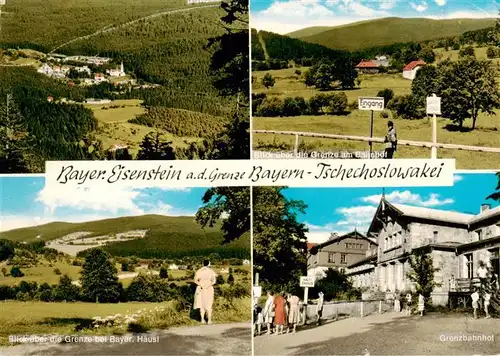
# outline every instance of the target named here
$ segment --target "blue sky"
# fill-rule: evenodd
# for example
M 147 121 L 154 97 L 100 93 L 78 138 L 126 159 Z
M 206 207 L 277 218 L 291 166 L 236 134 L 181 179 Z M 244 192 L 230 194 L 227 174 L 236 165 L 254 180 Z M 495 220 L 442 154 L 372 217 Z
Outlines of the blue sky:
M 251 26 L 260 30 L 265 30 L 277 33 L 284 34 L 303 28 L 313 26 L 336 26 L 369 19 L 388 17 L 423 17 L 440 19 L 459 18 L 473 18 L 496 17 L 500 6 L 500 0 L 472 0 L 468 1 L 462 0 L 458 1 L 449 0 L 316 0 L 250 0 L 251 18 Z
M 193 216 L 202 204 L 201 200 L 206 188 L 140 189 L 129 189 L 109 187 L 102 189 L 85 190 L 81 189 L 69 193 L 64 190 L 56 190 L 45 188 L 44 177 L 0 177 L 0 199 L 1 205 L 0 232 L 16 228 L 39 225 L 54 221 L 81 222 L 123 216 L 150 214 L 158 214 L 174 216 Z
M 308 241 L 313 242 L 325 242 L 331 232 L 344 233 L 351 232 L 355 227 L 359 231 L 365 233 L 372 219 L 379 202 L 382 192 L 382 188 L 357 188 L 353 189 L 339 188 L 289 188 L 284 191 L 285 196 L 292 199 L 303 200 L 308 206 L 305 215 L 299 215 L 300 221 L 306 223 L 309 228 Z M 453 187 L 391 188 L 385 188 L 386 199 L 390 202 L 416 206 L 475 214 L 479 213 L 481 204 L 489 204 L 493 207 L 500 205 L 492 200 L 486 200 L 487 196 L 494 192 L 497 182 L 497 177 L 493 173 L 469 174 L 460 174 L 455 176 L 455 183 Z

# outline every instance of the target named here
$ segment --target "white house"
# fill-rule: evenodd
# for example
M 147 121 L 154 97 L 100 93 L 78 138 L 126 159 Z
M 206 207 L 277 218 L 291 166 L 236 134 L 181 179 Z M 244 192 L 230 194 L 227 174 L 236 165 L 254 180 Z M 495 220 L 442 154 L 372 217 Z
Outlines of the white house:
M 412 80 L 414 79 L 418 70 L 426 64 L 423 60 L 419 60 L 417 61 L 413 61 L 406 65 L 403 69 L 403 78 L 407 79 Z
M 48 64 L 44 63 L 38 70 L 38 72 L 47 75 L 52 75 L 53 71 L 52 66 L 51 68 Z
M 175 264 L 170 264 L 168 268 L 170 270 L 178 270 L 179 268 L 179 266 Z
M 87 73 L 89 76 L 91 73 L 91 71 L 89 67 L 88 66 L 84 66 L 80 67 L 77 66 L 76 68 L 75 66 L 75 70 L 79 73 Z
M 250 260 L 246 259 L 244 260 L 243 261 L 243 265 L 249 265 L 250 264 Z
M 107 81 L 104 75 L 105 74 L 100 73 L 96 73 L 94 79 L 96 83 L 101 83 Z

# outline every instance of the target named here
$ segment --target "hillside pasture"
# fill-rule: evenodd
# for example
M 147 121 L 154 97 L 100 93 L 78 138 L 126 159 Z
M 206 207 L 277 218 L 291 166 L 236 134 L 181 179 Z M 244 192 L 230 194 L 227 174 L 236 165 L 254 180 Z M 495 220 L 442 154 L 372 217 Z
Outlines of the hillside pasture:
M 366 111 L 355 110 L 345 116 L 333 116 L 329 115 L 317 116 L 282 117 L 253 117 L 253 129 L 262 130 L 295 131 L 363 136 L 370 136 L 370 114 Z M 339 90 L 321 91 L 313 87 L 306 88 L 302 75 L 308 68 L 289 68 L 280 70 L 254 71 L 253 92 L 281 98 L 299 96 L 308 99 L 320 93 L 339 92 Z M 500 110 L 494 115 L 479 114 L 475 131 L 463 132 L 455 132 L 451 120 L 438 118 L 438 143 L 445 143 L 489 147 L 500 147 Z M 358 97 L 365 96 L 376 96 L 378 92 L 386 88 L 393 90 L 395 96 L 411 94 L 411 81 L 405 79 L 399 74 L 362 74 L 358 77 L 361 81 L 359 88 L 343 91 L 347 96 L 349 103 L 357 103 Z M 457 158 L 457 168 L 464 169 L 492 168 L 500 165 L 500 154 L 439 149 L 438 158 Z M 302 150 L 330 152 L 337 151 L 368 151 L 368 143 L 353 141 L 300 137 Z M 393 118 L 391 113 L 390 118 L 395 124 L 399 140 L 408 140 L 432 142 L 431 122 L 425 118 L 421 120 L 408 120 Z M 291 136 L 264 134 L 253 134 L 253 148 L 260 151 L 275 150 L 292 150 L 296 138 Z M 430 158 L 430 149 L 426 148 L 399 146 L 396 157 L 403 158 Z M 375 113 L 374 136 L 385 137 L 388 120 Z M 267 90 L 260 81 L 267 72 L 275 78 L 275 85 Z M 384 149 L 384 145 L 375 143 L 372 148 L 376 151 Z M 471 120 L 465 120 L 464 125 L 465 129 L 471 126 Z M 485 49 L 476 49 L 485 56 Z M 294 74 L 297 69 L 302 70 L 300 75 Z M 453 51 L 445 53 L 453 56 Z
M 346 116 L 310 116 L 271 118 L 253 117 L 253 129 L 262 130 L 297 131 L 362 136 L 369 136 L 370 130 L 370 114 L 366 111 L 356 110 Z M 500 147 L 500 111 L 494 116 L 480 115 L 476 130 L 467 132 L 454 132 L 447 129 L 451 121 L 440 118 L 437 121 L 438 130 L 437 139 L 439 143 L 446 143 L 490 147 Z M 438 158 L 455 158 L 457 169 L 481 169 L 497 167 L 500 165 L 500 153 L 491 153 L 438 149 Z M 305 137 L 300 137 L 301 150 L 310 151 L 332 152 L 345 151 L 368 151 L 368 143 L 363 142 Z M 399 140 L 432 141 L 431 119 L 409 120 L 391 118 L 397 130 Z M 273 150 L 272 147 L 280 147 L 280 150 L 292 151 L 295 140 L 295 136 L 290 136 L 266 134 L 253 134 L 253 150 Z M 395 157 L 398 158 L 430 158 L 430 148 L 424 148 L 403 146 L 399 145 Z M 376 114 L 374 121 L 374 137 L 384 137 L 387 130 L 387 120 Z M 373 143 L 373 151 L 384 151 L 384 145 L 377 143 Z M 471 125 L 467 120 L 465 126 Z
M 438 48 L 433 50 L 436 54 L 436 58 L 437 62 L 440 62 L 449 59 L 453 61 L 458 61 L 459 55 L 460 50 L 447 50 L 444 48 Z M 475 56 L 477 59 L 482 60 L 488 59 L 487 56 L 487 51 L 488 47 L 474 47 Z M 500 65 L 500 58 L 491 59 L 492 63 L 496 65 Z
M 220 226 L 202 229 L 192 216 L 182 216 L 176 217 L 157 215 L 144 215 L 142 216 L 125 217 L 80 223 L 68 223 L 56 222 L 38 226 L 12 230 L 0 233 L 0 237 L 16 241 L 34 242 L 40 240 L 49 241 L 80 232 L 89 232 L 88 237 L 104 236 L 138 230 L 148 230 L 145 237 L 129 241 L 117 242 L 102 248 L 115 256 L 135 256 L 143 258 L 181 258 L 187 256 L 202 256 L 217 253 L 224 258 L 248 258 L 250 254 L 250 234 L 245 234 L 240 238 L 227 245 L 222 246 L 223 238 Z
M 491 27 L 494 25 L 494 19 L 485 18 L 483 19 L 453 19 L 439 20 L 420 18 L 403 18 L 389 17 L 372 20 L 356 22 L 346 25 L 327 28 L 308 28 L 290 33 L 290 36 L 300 39 L 307 42 L 316 43 L 330 48 L 347 50 L 352 51 L 397 43 L 403 43 L 412 41 L 417 42 L 448 37 L 458 36 L 464 32 Z
M 274 95 L 282 98 L 299 96 L 308 99 L 320 93 L 339 92 L 338 90 L 328 91 L 321 91 L 313 87 L 306 87 L 302 74 L 310 68 L 304 67 L 300 68 L 289 68 L 280 70 L 258 71 L 253 72 L 254 79 L 252 93 L 265 93 L 268 95 Z M 392 89 L 396 95 L 405 95 L 411 93 L 411 81 L 403 78 L 401 74 L 385 74 L 363 75 L 363 74 L 358 77 L 361 81 L 359 88 L 351 90 L 344 90 L 349 102 L 357 102 L 357 98 L 361 96 L 375 96 L 381 90 L 388 88 Z M 275 78 L 275 83 L 273 87 L 267 89 L 262 85 L 261 80 L 266 73 L 270 73 Z M 294 74 L 297 69 L 301 71 L 300 75 Z

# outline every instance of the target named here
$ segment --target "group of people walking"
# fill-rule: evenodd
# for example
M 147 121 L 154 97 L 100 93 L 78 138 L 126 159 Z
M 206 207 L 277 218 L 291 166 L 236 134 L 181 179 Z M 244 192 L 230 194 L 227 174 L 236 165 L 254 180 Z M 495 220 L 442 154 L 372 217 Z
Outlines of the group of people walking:
M 290 332 L 290 328 L 295 332 L 298 324 L 302 322 L 302 303 L 299 297 L 291 294 L 283 292 L 275 295 L 272 291 L 268 291 L 266 303 L 263 308 L 259 306 L 257 301 L 254 306 L 254 319 L 256 326 L 256 334 L 261 334 L 263 325 L 267 325 L 267 334 L 273 333 L 277 335 Z
M 407 293 L 406 295 L 401 294 L 397 294 L 394 301 L 394 312 L 403 312 L 407 315 L 411 315 L 412 313 L 413 298 L 411 294 Z M 422 317 L 425 309 L 425 297 L 421 294 L 419 294 L 418 297 L 417 309 Z M 403 307 L 402 305 L 403 302 Z

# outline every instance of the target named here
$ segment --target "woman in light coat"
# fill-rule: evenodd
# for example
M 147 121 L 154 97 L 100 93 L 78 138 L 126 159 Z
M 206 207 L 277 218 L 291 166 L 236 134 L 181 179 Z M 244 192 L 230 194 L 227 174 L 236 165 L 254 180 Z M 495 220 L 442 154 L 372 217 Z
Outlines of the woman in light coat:
M 263 318 L 263 322 L 268 325 L 267 326 L 267 334 L 270 334 L 271 332 L 273 322 L 274 312 L 274 293 L 270 291 L 269 290 L 267 294 L 268 296 L 265 305 L 262 312 Z

